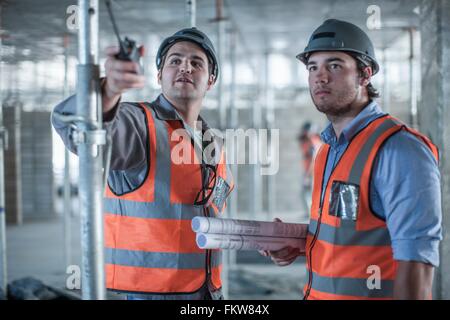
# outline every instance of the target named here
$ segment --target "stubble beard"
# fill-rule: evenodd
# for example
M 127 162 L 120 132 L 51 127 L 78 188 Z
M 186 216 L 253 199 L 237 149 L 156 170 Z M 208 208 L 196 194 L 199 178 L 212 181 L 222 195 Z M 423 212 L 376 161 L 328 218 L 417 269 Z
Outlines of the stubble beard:
M 338 117 L 346 115 L 352 112 L 354 102 L 357 98 L 357 93 L 358 83 L 356 83 L 355 86 L 351 92 L 348 90 L 343 90 L 335 93 L 331 96 L 328 97 L 315 99 L 313 94 L 310 90 L 311 97 L 318 111 L 327 115 L 327 116 Z

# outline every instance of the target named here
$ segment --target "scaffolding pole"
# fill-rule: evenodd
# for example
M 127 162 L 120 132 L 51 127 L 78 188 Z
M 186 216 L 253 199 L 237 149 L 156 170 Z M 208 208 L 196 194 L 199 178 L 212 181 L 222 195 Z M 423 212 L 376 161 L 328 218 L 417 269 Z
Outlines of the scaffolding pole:
M 6 129 L 3 125 L 3 106 L 2 87 L 0 89 L 0 289 L 6 296 L 7 292 L 7 283 L 6 238 L 6 227 L 5 194 L 5 184 L 4 177 L 5 179 L 4 164 L 4 150 L 6 149 L 7 137 L 7 133 Z M 0 4 L 0 86 L 1 86 L 2 82 L 3 71 L 3 58 L 1 34 L 2 18 L 2 8 Z
M 186 0 L 186 18 L 187 22 L 186 24 L 191 27 L 196 27 L 196 0 Z
M 264 94 L 265 102 L 266 128 L 268 131 L 267 137 L 269 138 L 267 151 L 270 151 L 270 155 L 267 160 L 269 161 L 269 165 L 272 166 L 272 162 L 274 161 L 274 151 L 278 152 L 278 150 L 274 150 L 274 145 L 272 133 L 272 130 L 274 126 L 275 117 L 274 102 L 274 90 L 270 80 L 271 79 L 270 70 L 270 58 L 271 54 L 268 48 L 265 54 L 264 81 Z M 271 220 L 275 212 L 276 204 L 276 187 L 275 174 L 267 175 L 267 209 L 266 218 L 268 221 Z
M 412 27 L 408 29 L 409 41 L 409 76 L 410 98 L 410 124 L 414 129 L 418 129 L 417 93 L 416 77 L 415 66 L 415 56 L 414 45 L 415 29 Z
M 223 0 L 216 0 L 215 4 L 216 14 L 215 18 L 210 21 L 216 23 L 217 23 L 217 48 L 219 64 L 224 65 L 226 45 L 225 44 L 225 21 L 227 20 L 223 15 Z M 221 68 L 217 82 L 217 103 L 219 115 L 219 127 L 224 133 L 227 125 L 227 106 L 224 102 L 223 68 Z M 230 257 L 229 252 L 222 252 L 224 260 L 222 266 L 222 292 L 226 300 L 229 294 L 229 271 Z M 226 217 L 230 211 L 228 207 L 223 214 Z
M 250 179 L 251 201 L 250 205 L 251 211 L 251 219 L 255 220 L 261 215 L 262 211 L 262 191 L 263 193 L 262 185 L 263 181 L 261 173 L 261 165 L 259 159 L 260 141 L 257 136 L 254 142 L 250 143 L 251 149 L 249 151 L 253 157 L 254 163 L 249 162 L 252 166 L 252 178 Z M 262 127 L 262 109 L 264 109 L 260 106 L 264 103 L 263 99 L 260 94 L 262 92 L 263 86 L 261 83 L 261 72 L 257 75 L 258 81 L 258 93 L 259 99 L 254 99 L 252 106 L 252 122 L 253 128 L 257 133 Z
M 102 199 L 103 191 L 102 157 L 101 146 L 105 144 L 106 137 L 105 132 L 102 128 L 102 117 L 99 92 L 98 41 L 98 0 L 78 0 L 79 15 L 78 48 L 79 59 L 77 85 L 77 116 L 82 120 L 78 124 L 75 136 L 79 159 L 79 185 L 81 229 L 82 267 L 82 300 L 105 300 L 104 256 L 103 249 L 103 225 L 102 221 L 103 209 Z
M 71 265 L 72 261 L 71 260 L 72 256 L 71 245 L 71 226 L 72 210 L 71 195 L 70 172 L 70 157 L 69 150 L 65 147 L 65 151 L 64 160 L 65 158 L 64 175 L 63 200 L 64 204 L 63 209 L 63 227 L 64 249 L 64 271 L 66 271 L 67 267 Z M 68 34 L 65 34 L 63 39 L 64 43 L 64 70 L 63 93 L 63 97 L 67 96 L 68 92 L 68 52 L 69 38 Z
M 230 33 L 230 62 L 231 70 L 230 97 L 230 107 L 229 128 L 237 129 L 238 125 L 238 112 L 236 104 L 236 41 L 237 35 L 234 29 Z M 232 152 L 232 157 L 228 157 L 234 161 L 230 166 L 234 180 L 234 193 L 231 195 L 230 200 L 229 210 L 230 214 L 230 218 L 237 219 L 238 207 L 238 176 L 237 153 L 237 144 Z M 234 269 L 236 265 L 236 251 L 232 250 L 229 250 L 229 261 L 230 269 Z
M 218 53 L 219 57 L 218 59 L 222 66 L 224 65 L 225 55 L 225 19 L 223 16 L 223 0 L 216 0 L 216 16 L 215 20 L 217 23 L 217 37 Z M 227 120 L 227 110 L 225 102 L 224 104 L 223 93 L 223 67 L 219 74 L 219 78 L 217 82 L 218 88 L 217 94 L 219 115 L 219 124 L 221 130 L 225 129 Z
M 388 113 L 390 113 L 390 88 L 388 78 L 388 71 L 389 69 L 387 55 L 387 48 L 384 48 L 383 51 L 383 89 L 382 96 L 383 106 L 383 110 Z

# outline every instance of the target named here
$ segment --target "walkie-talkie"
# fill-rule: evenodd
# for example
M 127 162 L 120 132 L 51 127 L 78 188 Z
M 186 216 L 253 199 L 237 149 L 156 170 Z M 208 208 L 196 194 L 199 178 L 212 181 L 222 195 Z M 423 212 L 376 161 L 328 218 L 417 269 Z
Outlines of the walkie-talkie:
M 140 71 L 139 73 L 143 73 L 143 69 L 141 65 L 140 60 L 141 56 L 143 56 L 143 46 L 137 47 L 137 46 L 135 41 L 127 37 L 123 40 L 120 38 L 118 29 L 112 12 L 110 0 L 106 0 L 105 2 L 109 13 L 113 28 L 118 40 L 120 49 L 119 53 L 114 56 L 118 59 L 125 61 L 133 61 L 138 63 Z

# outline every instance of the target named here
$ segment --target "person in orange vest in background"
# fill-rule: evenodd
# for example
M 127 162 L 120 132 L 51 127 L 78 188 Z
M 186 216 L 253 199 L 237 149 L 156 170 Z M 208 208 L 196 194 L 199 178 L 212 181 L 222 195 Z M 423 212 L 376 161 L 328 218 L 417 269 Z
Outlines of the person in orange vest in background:
M 304 291 L 304 299 L 430 299 L 434 270 L 439 264 L 439 244 L 442 239 L 441 224 L 442 219 L 440 177 L 437 148 L 428 138 L 382 111 L 375 100 L 379 92 L 371 85 L 371 79 L 379 70 L 372 43 L 364 31 L 355 25 L 344 21 L 331 19 L 326 21 L 314 31 L 304 51 L 296 57 L 306 65 L 309 75 L 309 87 L 311 96 L 318 111 L 325 114 L 330 122 L 321 135 L 324 144 L 319 151 L 314 164 L 314 181 L 310 221 L 306 245 L 306 262 L 308 278 Z M 264 252 L 277 264 L 283 266 L 292 263 L 300 253 L 288 247 L 276 252 Z
M 195 28 L 187 28 L 177 32 L 163 41 L 159 48 L 156 61 L 158 82 L 163 92 L 151 103 L 120 102 L 122 94 L 131 88 L 144 88 L 145 76 L 139 73 L 139 66 L 136 62 L 117 60 L 118 48 L 107 48 L 106 77 L 101 82 L 102 86 L 103 118 L 112 142 L 110 170 L 104 200 L 104 216 L 106 288 L 127 294 L 127 298 L 133 300 L 196 300 L 223 299 L 221 291 L 221 250 L 199 250 L 190 224 L 194 216 L 218 216 L 224 209 L 226 200 L 233 188 L 231 172 L 225 164 L 223 141 L 211 131 L 206 123 L 199 115 L 205 94 L 212 88 L 218 76 L 219 66 L 214 47 L 207 35 Z M 71 151 L 76 152 L 76 146 L 70 139 L 70 126 L 52 116 L 53 125 Z M 76 97 L 72 96 L 56 106 L 55 112 L 62 114 L 74 114 L 76 109 Z
M 304 210 L 305 215 L 309 215 L 310 210 L 312 185 L 313 177 L 313 162 L 316 155 L 319 149 L 322 144 L 320 137 L 320 135 L 316 133 L 311 122 L 307 120 L 303 125 L 297 138 L 299 143 L 302 156 L 302 170 L 301 193 L 301 199 Z

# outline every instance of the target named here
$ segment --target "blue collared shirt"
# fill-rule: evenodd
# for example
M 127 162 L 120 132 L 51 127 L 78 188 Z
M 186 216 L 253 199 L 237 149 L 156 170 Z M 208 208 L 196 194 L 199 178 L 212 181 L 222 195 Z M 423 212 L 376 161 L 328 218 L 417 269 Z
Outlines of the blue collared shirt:
M 371 206 L 375 214 L 385 221 L 391 237 L 394 259 L 405 261 L 417 261 L 431 264 L 437 267 L 439 263 L 439 243 L 442 239 L 441 222 L 442 218 L 441 201 L 440 176 L 437 162 L 429 148 L 415 136 L 404 130 L 402 130 L 389 138 L 380 149 L 375 159 L 372 174 L 370 193 Z M 380 108 L 375 101 L 371 101 L 343 130 L 338 140 L 330 123 L 321 134 L 322 140 L 331 146 L 326 165 L 322 190 L 324 190 L 334 168 L 354 135 L 375 119 L 385 114 Z

